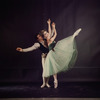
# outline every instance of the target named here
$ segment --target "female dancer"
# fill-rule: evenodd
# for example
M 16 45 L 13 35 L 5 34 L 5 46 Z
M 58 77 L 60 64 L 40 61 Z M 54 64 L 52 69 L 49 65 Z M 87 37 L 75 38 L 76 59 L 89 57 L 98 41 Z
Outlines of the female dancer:
M 52 27 L 54 31 L 54 34 L 51 38 L 47 31 L 43 30 L 45 31 L 42 30 L 42 34 L 44 35 L 44 38 L 46 38 L 49 50 L 49 52 L 46 58 L 45 62 L 45 66 L 46 66 L 43 72 L 43 76 L 45 77 L 49 77 L 49 76 L 53 75 L 54 79 L 54 88 L 57 88 L 58 86 L 57 73 L 59 73 L 67 70 L 71 68 L 73 67 L 71 66 L 73 66 L 75 62 L 77 57 L 77 52 L 78 54 L 75 42 L 75 38 L 79 33 L 81 30 L 81 28 L 76 31 L 73 35 L 63 39 L 59 41 L 55 44 L 55 42 L 54 41 L 57 35 L 57 33 L 55 27 L 55 22 L 54 24 L 53 22 Z

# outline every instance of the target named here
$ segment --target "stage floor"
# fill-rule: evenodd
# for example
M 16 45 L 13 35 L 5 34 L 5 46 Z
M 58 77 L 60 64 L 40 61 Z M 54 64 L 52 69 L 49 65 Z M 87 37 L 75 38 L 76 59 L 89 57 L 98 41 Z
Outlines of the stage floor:
M 1 100 L 100 100 L 100 98 L 2 98 L 4 99 L 0 99 Z
M 82 98 L 78 100 L 86 100 L 88 99 L 81 99 L 84 98 L 92 98 L 88 100 L 97 100 L 99 99 L 91 99 L 94 98 L 100 98 L 100 83 L 92 82 L 69 82 L 65 83 L 59 83 L 59 87 L 56 89 L 53 88 L 53 84 L 51 84 L 51 88 L 46 88 L 46 87 L 42 89 L 40 87 L 41 84 L 39 83 L 35 84 L 37 83 L 26 83 L 28 84 L 23 83 L 15 84 L 16 83 L 12 84 L 4 84 L 0 85 L 0 98 L 16 98 L 15 100 L 20 100 L 20 99 L 17 99 L 17 98 L 28 98 L 26 99 L 23 100 L 33 100 L 34 100 L 34 98 L 38 100 L 49 100 L 47 99 L 41 99 L 43 98 L 52 98 L 52 100 L 57 98 L 61 99 L 60 98 L 66 99 L 64 98 L 72 98 L 72 99 L 67 99 L 69 100 L 73 100 L 74 97 L 75 98 Z M 29 98 L 31 99 L 27 99 Z M 38 99 L 39 97 L 40 99 Z M 74 99 L 75 100 L 77 99 Z

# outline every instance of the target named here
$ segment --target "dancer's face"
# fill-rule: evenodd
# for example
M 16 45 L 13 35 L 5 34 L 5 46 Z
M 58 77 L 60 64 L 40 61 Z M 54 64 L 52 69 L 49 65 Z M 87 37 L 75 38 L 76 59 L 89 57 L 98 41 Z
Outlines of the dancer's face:
M 46 31 L 45 30 L 43 34 L 45 39 L 47 39 L 49 37 L 49 33 Z
M 43 40 L 43 37 L 42 36 L 38 34 L 37 37 L 38 40 Z

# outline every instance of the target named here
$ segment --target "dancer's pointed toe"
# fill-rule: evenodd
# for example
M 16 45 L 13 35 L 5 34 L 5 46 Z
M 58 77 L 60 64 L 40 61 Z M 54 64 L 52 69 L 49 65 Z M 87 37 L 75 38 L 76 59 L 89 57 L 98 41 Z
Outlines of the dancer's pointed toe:
M 49 88 L 52 87 L 48 84 L 45 85 Z
M 73 38 L 79 34 L 82 29 L 80 28 L 74 32 L 73 37 Z
M 58 86 L 58 81 L 56 81 L 58 80 L 54 81 L 54 88 L 56 89 Z
M 45 86 L 45 84 L 43 84 L 42 83 L 41 88 L 44 88 Z

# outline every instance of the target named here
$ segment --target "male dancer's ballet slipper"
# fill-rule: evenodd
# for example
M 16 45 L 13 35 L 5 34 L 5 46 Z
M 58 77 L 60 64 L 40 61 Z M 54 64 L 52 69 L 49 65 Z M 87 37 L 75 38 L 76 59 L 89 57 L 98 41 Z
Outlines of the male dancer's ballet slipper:
M 45 86 L 45 84 L 43 84 L 42 83 L 41 88 L 44 88 Z
M 52 87 L 48 84 L 45 85 L 49 88 Z

